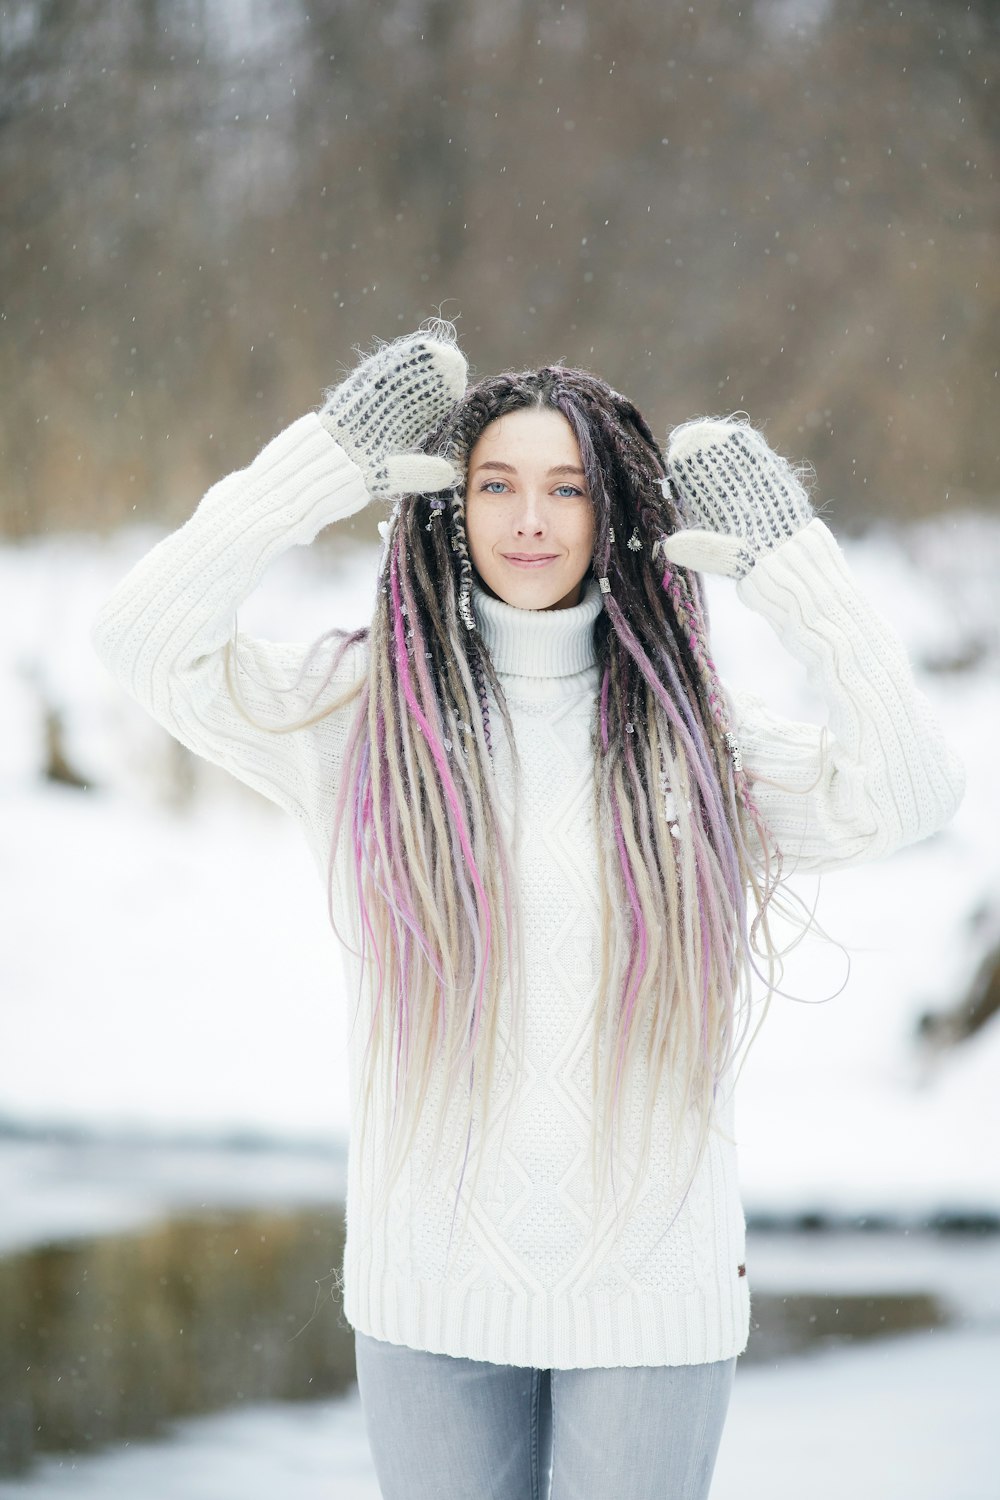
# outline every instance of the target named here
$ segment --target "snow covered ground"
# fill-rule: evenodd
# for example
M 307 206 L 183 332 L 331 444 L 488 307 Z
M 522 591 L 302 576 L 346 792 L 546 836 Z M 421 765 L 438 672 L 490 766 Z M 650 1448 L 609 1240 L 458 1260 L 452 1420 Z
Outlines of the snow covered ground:
M 876 1500 L 996 1500 L 1000 1455 L 996 1418 L 996 1371 L 1000 1353 L 1000 1329 L 908 1335 L 861 1348 L 820 1353 L 769 1368 L 746 1368 L 738 1376 L 711 1492 L 713 1500 Z M 267 1405 L 179 1423 L 168 1438 L 80 1460 L 45 1459 L 26 1480 L 0 1482 L 0 1500 L 198 1500 L 270 1500 L 279 1495 L 301 1500 L 378 1500 L 379 1492 L 370 1458 L 356 1386 L 342 1400 L 314 1405 Z
M 253 1137 L 299 1145 L 342 1141 L 347 1125 L 345 1042 L 350 1007 L 317 873 L 292 821 L 216 769 L 192 762 L 178 782 L 170 739 L 112 684 L 88 647 L 89 620 L 114 583 L 156 537 L 143 527 L 103 544 L 89 537 L 62 537 L 0 549 L 0 590 L 8 623 L 0 647 L 1 928 L 0 1121 L 27 1130 L 58 1124 L 150 1136 Z M 793 957 L 785 984 L 793 999 L 776 998 L 743 1074 L 739 1122 L 745 1190 L 750 1208 L 910 1213 L 969 1207 L 1000 1210 L 1000 1022 L 958 1048 L 933 1056 L 914 1040 L 917 1017 L 960 996 L 1000 921 L 1000 785 L 994 771 L 1000 708 L 995 580 L 1000 572 L 1000 525 L 967 517 L 848 546 L 855 569 L 903 634 L 929 693 L 968 763 L 968 793 L 954 824 L 931 841 L 874 866 L 826 878 L 819 892 L 819 919 L 842 947 L 809 939 Z M 239 614 L 242 629 L 309 640 L 332 623 L 355 624 L 369 616 L 376 556 L 330 530 L 313 548 L 290 550 Z M 779 710 L 805 717 L 818 713 L 800 671 L 724 582 L 711 589 L 716 655 L 727 679 L 762 691 Z M 41 782 L 40 690 L 63 714 L 67 754 L 92 787 L 85 792 Z M 921 666 L 978 649 L 982 659 L 969 671 L 929 673 Z M 163 800 L 193 772 L 198 792 L 192 799 Z M 805 882 L 802 899 L 813 902 L 816 882 Z
M 0 650 L 0 894 L 0 1202 L 0 1252 L 64 1236 L 117 1231 L 193 1204 L 313 1203 L 342 1194 L 346 1107 L 345 1044 L 349 1005 L 316 871 L 291 821 L 220 773 L 198 765 L 190 800 L 167 737 L 115 689 L 91 655 L 86 632 L 96 606 L 155 535 L 136 529 L 104 545 L 83 536 L 0 548 L 0 593 L 7 610 Z M 844 990 L 844 951 L 810 940 L 794 958 L 785 986 L 798 1000 L 776 999 L 743 1075 L 739 1124 L 745 1194 L 750 1210 L 921 1216 L 949 1209 L 1000 1212 L 1000 1022 L 960 1047 L 933 1056 L 916 1045 L 915 1022 L 924 1011 L 953 1005 L 998 932 L 1000 791 L 993 767 L 1000 724 L 1000 652 L 995 591 L 1000 569 L 1000 526 L 968 519 L 850 545 L 849 558 L 904 637 L 969 769 L 968 796 L 953 825 L 926 845 L 822 883 L 818 916 L 851 957 Z M 958 1267 L 976 1317 L 958 1295 L 955 1326 L 742 1370 L 719 1462 L 712 1500 L 856 1495 L 861 1500 L 993 1500 L 1000 1463 L 995 1390 L 1000 1341 L 995 1248 Z M 356 1393 L 334 1403 L 256 1408 L 180 1423 L 166 1438 L 72 1462 L 46 1458 L 25 1480 L 0 1482 L 0 1497 L 202 1500 L 377 1496 Z M 368 617 L 375 555 L 325 543 L 284 557 L 239 616 L 242 629 L 309 639 L 333 623 L 356 624 Z M 711 589 L 717 657 L 728 679 L 757 689 L 788 714 L 815 715 L 806 686 L 770 635 L 722 585 Z M 870 1252 L 833 1247 L 827 1266 L 778 1241 L 755 1253 L 754 1291 L 803 1289 L 806 1264 L 822 1290 L 933 1290 L 936 1275 L 916 1257 L 876 1273 Z M 43 784 L 40 693 L 63 713 L 67 754 L 92 787 L 86 792 Z M 979 654 L 968 671 L 929 672 L 921 664 Z
M 289 1144 L 216 1143 L 212 1141 L 70 1137 L 61 1140 L 27 1137 L 0 1137 L 0 1256 L 50 1242 L 83 1239 L 108 1234 L 133 1232 L 168 1215 L 194 1215 L 200 1210 L 272 1209 L 280 1212 L 345 1201 L 346 1192 L 346 1143 L 334 1142 L 310 1149 Z

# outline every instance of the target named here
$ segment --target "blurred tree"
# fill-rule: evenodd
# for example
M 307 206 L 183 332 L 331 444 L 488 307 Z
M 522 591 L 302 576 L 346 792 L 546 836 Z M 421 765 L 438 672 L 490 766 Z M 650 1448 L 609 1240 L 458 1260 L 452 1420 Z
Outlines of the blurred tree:
M 535 0 L 454 5 L 448 0 L 283 0 L 145 0 L 125 8 L 104 0 L 16 0 L 0 13 L 0 283 L 3 306 L 0 523 L 8 534 L 116 523 L 133 512 L 180 521 L 212 478 L 241 462 L 353 362 L 352 345 L 400 332 L 437 309 L 461 317 L 462 340 L 479 371 L 560 358 L 594 367 L 637 400 L 660 431 L 695 412 L 746 409 L 790 457 L 812 457 L 838 523 L 998 502 L 995 347 L 1000 278 L 994 86 L 1000 19 L 987 0 L 957 8 L 940 0 L 752 0 L 747 5 Z

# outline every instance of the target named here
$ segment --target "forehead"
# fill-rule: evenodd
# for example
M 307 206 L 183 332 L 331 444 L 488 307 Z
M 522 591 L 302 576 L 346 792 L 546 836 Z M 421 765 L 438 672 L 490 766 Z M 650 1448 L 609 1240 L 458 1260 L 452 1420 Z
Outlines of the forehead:
M 550 408 L 525 408 L 500 416 L 485 427 L 474 445 L 469 458 L 470 471 L 481 465 L 493 462 L 505 463 L 517 468 L 528 467 L 546 468 L 557 465 L 572 465 L 582 468 L 579 446 L 571 425 L 563 414 Z

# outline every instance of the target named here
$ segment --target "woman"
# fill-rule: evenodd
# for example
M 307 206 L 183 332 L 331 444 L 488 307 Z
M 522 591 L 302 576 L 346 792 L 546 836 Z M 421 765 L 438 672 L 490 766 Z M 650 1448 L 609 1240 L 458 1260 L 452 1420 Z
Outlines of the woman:
M 664 461 L 640 412 L 595 376 L 557 366 L 466 385 L 466 365 L 446 324 L 379 348 L 323 404 L 271 441 L 249 468 L 214 485 L 189 521 L 137 565 L 98 616 L 94 644 L 121 684 L 183 743 L 270 797 L 300 821 L 325 879 L 356 995 L 350 1070 L 352 1102 L 344 1288 L 369 1436 L 385 1497 L 539 1495 L 551 1450 L 553 1496 L 706 1496 L 738 1355 L 748 1338 L 749 1300 L 731 1118 L 732 1066 L 748 1030 L 748 980 L 774 978 L 766 911 L 781 874 L 843 867 L 928 835 L 952 816 L 963 780 L 890 630 L 858 593 L 831 534 L 813 514 L 799 477 L 746 423 L 688 422 L 673 432 Z M 370 501 L 392 497 L 371 626 L 302 648 L 251 639 L 235 630 L 235 613 L 272 558 Z M 828 706 L 827 728 L 788 722 L 719 684 L 708 643 L 698 572 L 725 572 L 807 668 Z

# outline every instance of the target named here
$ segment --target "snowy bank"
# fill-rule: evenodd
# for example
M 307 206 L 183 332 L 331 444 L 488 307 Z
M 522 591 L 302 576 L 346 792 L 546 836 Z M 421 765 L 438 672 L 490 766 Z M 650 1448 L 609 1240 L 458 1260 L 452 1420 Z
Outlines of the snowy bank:
M 114 687 L 90 652 L 86 634 L 95 609 L 127 567 L 155 538 L 144 528 L 102 543 L 72 536 L 0 549 L 0 585 L 12 624 L 0 645 L 0 704 L 7 729 L 0 751 L 1 873 L 5 918 L 0 938 L 0 1122 L 35 1130 L 54 1124 L 151 1136 L 250 1137 L 296 1146 L 343 1141 L 348 1119 L 345 1045 L 351 1010 L 318 876 L 298 831 L 275 809 L 212 768 L 178 761 L 167 737 Z M 926 1214 L 945 1209 L 1000 1210 L 1000 1022 L 953 1049 L 932 1054 L 918 1039 L 919 1017 L 960 1000 L 992 934 L 989 913 L 1000 889 L 1000 793 L 993 765 L 1000 710 L 995 584 L 1000 564 L 1000 526 L 970 518 L 849 545 L 849 559 L 905 638 L 921 677 L 968 766 L 968 796 L 952 826 L 924 845 L 821 883 L 818 917 L 842 948 L 810 939 L 791 957 L 784 987 L 795 999 L 776 998 L 743 1074 L 738 1122 L 747 1206 L 763 1211 Z M 283 556 L 240 616 L 241 628 L 272 637 L 311 638 L 333 624 L 356 625 L 370 614 L 375 555 L 324 542 Z M 780 712 L 816 716 L 807 688 L 766 627 L 743 611 L 727 584 L 712 584 L 711 599 L 717 659 L 726 678 L 766 695 Z M 60 710 L 65 751 L 89 790 L 43 782 L 42 699 Z M 799 893 L 812 905 L 816 882 L 804 882 Z M 941 665 L 964 658 L 971 666 L 943 673 Z
M 1000 1354 L 1000 1335 L 994 1330 L 910 1335 L 857 1349 L 816 1355 L 768 1368 L 750 1368 L 738 1375 L 712 1487 L 712 1500 L 835 1500 L 989 1500 L 994 1494 L 1000 1451 L 996 1430 L 995 1372 Z M 269 1500 L 282 1493 L 304 1500 L 378 1500 L 379 1490 L 370 1458 L 357 1387 L 338 1402 L 291 1406 L 269 1405 L 178 1423 L 168 1439 L 80 1460 L 46 1459 L 24 1480 L 0 1482 L 0 1500 L 135 1500 Z

